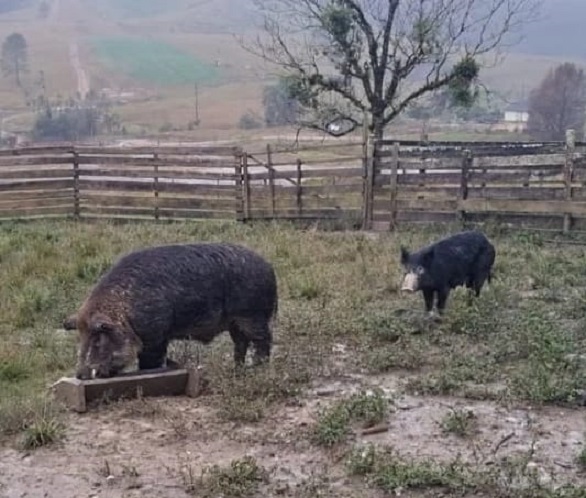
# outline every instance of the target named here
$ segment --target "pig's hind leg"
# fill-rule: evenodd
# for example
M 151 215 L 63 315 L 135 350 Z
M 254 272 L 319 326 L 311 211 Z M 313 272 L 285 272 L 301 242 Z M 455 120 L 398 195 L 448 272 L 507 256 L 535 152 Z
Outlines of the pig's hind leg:
M 245 334 L 240 327 L 238 323 L 234 322 L 229 327 L 229 332 L 231 337 L 234 344 L 234 361 L 237 367 L 241 367 L 244 365 L 246 356 L 250 342 L 249 338 Z
M 422 292 L 423 292 L 425 310 L 427 314 L 431 314 L 433 309 L 434 297 L 434 290 L 432 289 L 424 288 Z
M 272 342 L 272 334 L 268 319 L 262 315 L 262 317 L 246 318 L 240 318 L 236 320 L 236 324 L 239 329 L 247 340 L 253 344 L 254 348 L 254 364 L 258 365 L 269 360 L 271 352 Z
M 437 306 L 438 312 L 440 316 L 444 314 L 446 306 L 447 301 L 450 293 L 450 289 L 448 288 L 442 288 L 437 291 Z

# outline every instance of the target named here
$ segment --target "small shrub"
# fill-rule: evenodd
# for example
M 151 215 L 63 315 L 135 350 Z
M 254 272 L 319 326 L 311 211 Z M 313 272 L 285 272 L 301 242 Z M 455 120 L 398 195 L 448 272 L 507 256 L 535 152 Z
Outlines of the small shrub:
M 576 459 L 577 464 L 579 465 L 582 470 L 586 470 L 586 448 L 583 448 L 577 456 Z
M 64 427 L 54 414 L 44 413 L 43 415 L 34 420 L 32 424 L 25 429 L 22 443 L 24 448 L 31 450 L 54 443 L 62 438 L 64 431 Z
M 35 423 L 48 418 L 55 418 L 57 413 L 56 407 L 47 404 L 47 400 L 40 396 L 32 396 L 28 393 L 23 392 L 23 387 L 30 389 L 29 381 L 24 383 L 10 384 L 0 385 L 3 390 L 3 394 L 0 398 L 0 435 L 13 435 L 24 431 Z
M 381 389 L 374 389 L 370 391 L 362 391 L 352 396 L 349 400 L 347 406 L 352 421 L 359 421 L 363 423 L 364 427 L 371 427 L 382 421 L 386 414 L 388 403 Z
M 344 441 L 350 430 L 350 421 L 349 412 L 338 406 L 333 409 L 324 411 L 319 415 L 319 419 L 313 433 L 313 439 L 315 443 L 323 446 L 330 447 L 340 443 Z
M 258 491 L 260 484 L 268 482 L 268 474 L 266 470 L 258 464 L 254 458 L 250 456 L 246 456 L 241 459 L 233 460 L 227 468 L 223 468 L 217 465 L 215 465 L 205 470 L 201 479 L 198 494 L 204 498 L 210 498 L 219 496 L 230 497 L 237 497 L 258 496 Z
M 76 276 L 83 281 L 92 284 L 111 266 L 112 262 L 108 258 L 98 257 L 79 260 L 76 271 Z
M 439 464 L 430 460 L 418 461 L 403 460 L 388 447 L 377 451 L 372 445 L 363 450 L 357 450 L 353 452 L 347 465 L 351 474 L 366 476 L 370 483 L 388 493 L 394 493 L 400 490 L 415 489 L 427 489 L 439 487 L 453 491 L 461 491 L 474 488 L 476 483 L 473 475 L 469 468 L 457 461 L 447 464 Z
M 322 412 L 319 416 L 318 422 L 313 432 L 313 439 L 315 443 L 323 446 L 330 447 L 343 442 L 350 431 L 350 427 L 352 423 L 361 422 L 364 428 L 370 427 L 382 421 L 386 415 L 388 403 L 380 389 L 375 389 L 371 391 L 362 391 L 353 395 L 348 399 L 340 401 L 330 408 Z
M 460 437 L 465 437 L 470 435 L 476 427 L 477 419 L 473 411 L 460 409 L 453 409 L 442 419 L 441 424 L 442 430 L 446 433 L 454 434 Z
M 263 124 L 262 119 L 253 113 L 249 111 L 242 115 L 239 121 L 239 128 L 246 130 L 256 129 L 261 128 Z
M 291 291 L 293 297 L 300 300 L 305 300 L 310 301 L 318 298 L 323 292 L 321 285 L 315 280 L 312 278 L 305 277 L 307 278 L 302 278 L 296 281 L 294 286 Z
M 365 476 L 371 474 L 375 468 L 378 454 L 374 444 L 368 444 L 364 446 L 353 448 L 346 460 L 346 466 L 351 475 Z

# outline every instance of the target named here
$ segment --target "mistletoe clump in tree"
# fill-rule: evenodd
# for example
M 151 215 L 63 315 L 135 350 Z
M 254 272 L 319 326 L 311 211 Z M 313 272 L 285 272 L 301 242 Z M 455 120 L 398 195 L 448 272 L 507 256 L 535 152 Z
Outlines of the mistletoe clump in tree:
M 364 116 L 368 117 L 370 130 L 378 138 L 382 138 L 384 127 L 425 94 L 444 88 L 448 90 L 454 103 L 465 106 L 473 104 L 478 91 L 478 77 L 484 58 L 511 42 L 510 36 L 536 12 L 536 0 L 253 0 L 263 15 L 263 33 L 252 43 L 243 43 L 245 48 L 280 68 L 289 89 L 290 96 L 300 103 L 299 123 L 303 126 L 322 130 L 335 135 L 332 124 L 336 122 L 350 123 L 341 133 L 346 133 L 361 125 Z

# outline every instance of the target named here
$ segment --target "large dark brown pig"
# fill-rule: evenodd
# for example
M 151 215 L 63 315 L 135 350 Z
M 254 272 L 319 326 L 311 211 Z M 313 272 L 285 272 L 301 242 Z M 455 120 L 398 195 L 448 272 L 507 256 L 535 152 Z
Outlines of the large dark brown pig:
M 237 365 L 243 365 L 250 343 L 255 347 L 255 362 L 269 360 L 272 342 L 271 323 L 279 305 L 276 278 L 273 267 L 258 254 L 241 246 L 224 243 L 202 243 L 151 247 L 124 255 L 99 281 L 76 313 L 63 322 L 64 329 L 79 331 L 80 341 L 76 376 L 81 379 L 91 378 L 94 370 L 97 377 L 112 377 L 132 364 L 138 355 L 139 370 L 163 367 L 169 342 L 175 339 L 188 339 L 207 344 L 223 331 L 229 331 L 234 344 L 234 359 Z

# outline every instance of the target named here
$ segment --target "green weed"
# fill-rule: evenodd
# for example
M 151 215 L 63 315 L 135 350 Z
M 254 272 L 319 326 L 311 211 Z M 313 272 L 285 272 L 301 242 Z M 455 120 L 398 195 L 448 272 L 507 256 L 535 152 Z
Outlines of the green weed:
M 64 427 L 62 423 L 59 419 L 58 414 L 50 405 L 45 405 L 40 413 L 36 413 L 32 421 L 28 424 L 24 430 L 22 445 L 24 449 L 32 450 L 55 443 L 63 437 L 64 433 Z
M 260 485 L 268 483 L 268 473 L 252 456 L 246 456 L 245 457 L 231 461 L 228 467 L 221 467 L 217 465 L 205 469 L 202 476 L 199 480 L 199 489 L 195 489 L 191 484 L 193 481 L 193 474 L 187 481 L 187 491 L 192 492 L 197 491 L 197 495 L 203 498 L 210 498 L 218 496 L 231 497 L 239 497 L 256 496 Z
M 442 429 L 445 433 L 454 434 L 460 437 L 470 436 L 476 428 L 477 424 L 477 418 L 475 414 L 472 410 L 456 409 L 450 409 L 450 412 L 443 417 L 441 424 Z
M 493 496 L 501 498 L 583 498 L 586 492 L 586 488 L 570 484 L 558 487 L 541 483 L 537 474 L 528 467 L 529 460 L 525 457 L 506 461 L 502 468 L 488 467 L 481 464 L 468 464 L 457 459 L 447 462 L 438 462 L 431 459 L 416 460 L 404 458 L 391 448 L 377 448 L 373 445 L 355 446 L 346 461 L 346 468 L 351 475 L 360 476 L 372 486 L 386 493 L 395 494 L 421 493 L 413 496 L 441 496 L 450 497 L 473 496 Z
M 365 429 L 383 421 L 387 413 L 388 407 L 388 402 L 380 388 L 369 391 L 364 390 L 336 403 L 334 406 L 322 411 L 319 415 L 318 421 L 313 431 L 313 439 L 315 443 L 323 446 L 330 447 L 343 442 L 351 429 L 351 424 L 360 422 Z

